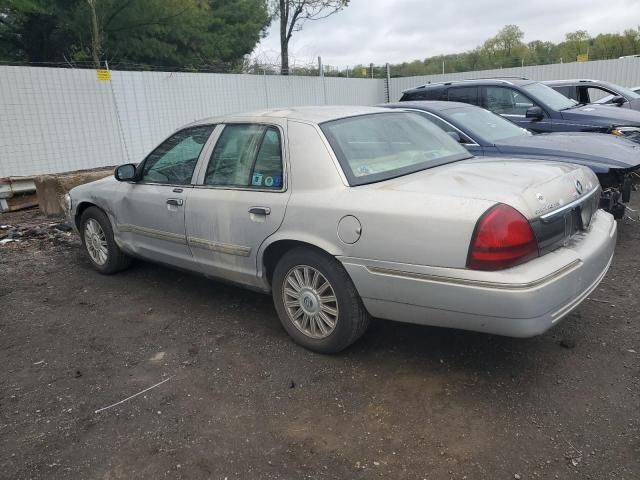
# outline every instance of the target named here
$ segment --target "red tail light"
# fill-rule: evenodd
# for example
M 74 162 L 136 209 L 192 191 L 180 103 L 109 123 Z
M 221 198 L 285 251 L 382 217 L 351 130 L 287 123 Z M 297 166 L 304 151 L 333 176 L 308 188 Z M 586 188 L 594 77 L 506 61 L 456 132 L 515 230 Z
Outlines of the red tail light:
M 503 204 L 498 204 L 485 212 L 479 220 L 475 228 L 470 245 L 467 261 L 467 268 L 477 270 L 502 270 L 523 263 L 539 255 L 537 242 L 531 226 L 524 216 L 510 206 Z

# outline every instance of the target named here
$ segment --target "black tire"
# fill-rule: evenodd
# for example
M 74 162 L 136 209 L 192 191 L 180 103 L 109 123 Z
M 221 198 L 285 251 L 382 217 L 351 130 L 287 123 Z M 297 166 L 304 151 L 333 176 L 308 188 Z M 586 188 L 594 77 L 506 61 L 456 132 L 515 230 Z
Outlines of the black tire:
M 321 353 L 336 353 L 343 350 L 360 338 L 364 334 L 370 323 L 370 318 L 354 285 L 344 268 L 336 259 L 320 251 L 309 247 L 296 247 L 285 254 L 279 261 L 274 272 L 272 282 L 272 293 L 275 306 L 281 322 L 286 331 L 297 343 L 310 350 Z M 304 333 L 294 322 L 288 312 L 283 294 L 288 275 L 298 267 L 310 267 L 323 275 L 330 285 L 336 299 L 337 311 L 335 326 L 331 332 L 323 338 L 314 338 Z M 302 308 L 302 300 L 300 306 L 290 308 Z
M 122 252 L 115 242 L 111 223 L 105 213 L 97 207 L 88 207 L 82 214 L 80 224 L 80 235 L 85 252 L 94 268 L 103 274 L 112 274 L 128 268 L 132 262 L 131 258 Z M 106 261 L 102 264 L 96 261 L 92 256 L 87 245 L 86 232 L 87 225 L 91 220 L 97 222 L 101 228 L 106 242 L 107 256 Z

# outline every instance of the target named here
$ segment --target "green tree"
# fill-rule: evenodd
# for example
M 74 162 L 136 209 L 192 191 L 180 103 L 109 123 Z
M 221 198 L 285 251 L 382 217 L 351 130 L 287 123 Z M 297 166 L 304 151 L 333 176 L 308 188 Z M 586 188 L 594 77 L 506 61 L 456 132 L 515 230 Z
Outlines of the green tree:
M 589 41 L 590 37 L 587 31 L 583 30 L 579 30 L 574 32 L 565 33 L 565 42 L 559 45 L 561 56 L 568 61 L 575 61 L 578 55 L 587 54 L 590 45 Z
M 244 56 L 251 52 L 264 33 L 270 21 L 265 0 L 4 0 L 0 0 L 0 59 L 36 62 L 89 61 L 95 63 L 106 60 L 112 63 L 152 64 L 180 68 L 199 68 L 223 64 L 225 68 L 241 64 Z
M 507 25 L 499 31 L 497 35 L 485 41 L 480 52 L 480 54 L 486 58 L 492 67 L 508 67 L 515 66 L 521 63 L 526 53 L 526 47 L 522 42 L 525 33 L 516 25 Z
M 527 45 L 529 62 L 529 64 L 537 65 L 554 63 L 557 59 L 557 48 L 555 44 L 551 42 L 545 42 L 538 40 L 529 42 Z

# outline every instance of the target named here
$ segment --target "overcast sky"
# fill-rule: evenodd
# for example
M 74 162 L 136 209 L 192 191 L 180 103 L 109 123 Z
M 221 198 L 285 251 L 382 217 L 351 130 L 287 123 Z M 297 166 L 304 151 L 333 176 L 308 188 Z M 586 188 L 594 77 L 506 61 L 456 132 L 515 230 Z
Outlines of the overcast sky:
M 349 7 L 324 20 L 306 23 L 303 30 L 295 33 L 290 44 L 291 63 L 299 65 L 314 62 L 320 54 L 325 64 L 343 67 L 347 65 L 410 61 L 436 55 L 461 52 L 476 47 L 506 24 L 518 24 L 525 33 L 525 41 L 540 40 L 557 42 L 563 40 L 565 32 L 583 29 L 595 36 L 599 33 L 620 32 L 628 28 L 636 28 L 640 23 L 640 0 L 538 0 L 534 1 L 500 0 L 351 0 Z M 276 20 L 265 39 L 259 44 L 254 53 L 258 60 L 275 63 L 279 61 L 279 45 L 278 24 Z

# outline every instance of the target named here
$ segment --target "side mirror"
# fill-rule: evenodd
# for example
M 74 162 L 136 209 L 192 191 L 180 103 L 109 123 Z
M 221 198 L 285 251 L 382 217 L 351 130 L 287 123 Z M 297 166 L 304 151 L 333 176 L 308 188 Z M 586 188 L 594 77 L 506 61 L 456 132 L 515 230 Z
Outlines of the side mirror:
M 463 141 L 461 137 L 458 132 L 452 131 L 447 131 L 446 133 L 457 142 L 459 143 L 463 143 Z
M 608 102 L 610 103 L 618 106 L 622 106 L 625 102 L 626 104 L 626 100 L 624 97 L 620 96 L 615 96 Z
M 539 120 L 543 118 L 544 116 L 542 109 L 538 106 L 534 106 L 527 109 L 526 112 L 525 116 L 526 118 L 530 118 L 535 120 Z
M 116 167 L 114 174 L 116 180 L 121 181 L 134 181 L 136 176 L 136 166 L 133 164 L 124 164 Z

